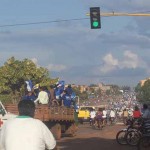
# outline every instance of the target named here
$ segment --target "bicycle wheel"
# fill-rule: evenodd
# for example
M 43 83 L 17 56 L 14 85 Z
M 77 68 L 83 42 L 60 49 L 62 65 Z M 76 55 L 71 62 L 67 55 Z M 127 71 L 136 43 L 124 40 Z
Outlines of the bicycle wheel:
M 150 148 L 150 137 L 145 136 L 145 137 L 140 138 L 139 142 L 138 143 L 138 150 L 149 150 Z
M 132 131 L 127 132 L 126 136 L 126 140 L 127 144 L 131 145 L 132 146 L 136 146 L 138 143 L 141 136 L 141 135 L 138 131 L 134 130 L 130 130 Z
M 118 132 L 116 136 L 116 140 L 118 144 L 122 145 L 126 145 L 127 144 L 126 139 L 126 135 L 127 131 L 126 130 L 122 130 Z

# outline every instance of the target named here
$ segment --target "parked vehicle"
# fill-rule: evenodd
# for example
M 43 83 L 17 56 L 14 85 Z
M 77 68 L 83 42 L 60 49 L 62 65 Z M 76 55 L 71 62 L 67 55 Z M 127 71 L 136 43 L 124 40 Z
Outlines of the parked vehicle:
M 7 112 L 4 106 L 0 100 L 0 131 L 2 127 L 7 120 L 11 118 L 16 117 L 16 115 L 12 113 Z

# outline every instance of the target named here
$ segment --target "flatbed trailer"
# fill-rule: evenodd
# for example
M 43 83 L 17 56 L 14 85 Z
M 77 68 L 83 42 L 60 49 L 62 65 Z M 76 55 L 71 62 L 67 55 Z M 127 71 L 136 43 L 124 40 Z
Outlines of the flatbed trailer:
M 45 123 L 46 125 L 51 131 L 57 140 L 59 140 L 61 138 L 62 134 L 66 134 L 72 136 L 74 136 L 76 131 L 77 131 L 77 127 L 75 122 L 74 113 L 74 109 L 65 107 L 64 106 L 60 107 L 62 106 L 49 107 L 48 105 L 37 105 L 36 107 L 34 119 L 38 119 Z M 4 106 L 8 114 L 9 113 L 10 113 L 18 115 L 18 111 L 17 104 L 5 104 Z

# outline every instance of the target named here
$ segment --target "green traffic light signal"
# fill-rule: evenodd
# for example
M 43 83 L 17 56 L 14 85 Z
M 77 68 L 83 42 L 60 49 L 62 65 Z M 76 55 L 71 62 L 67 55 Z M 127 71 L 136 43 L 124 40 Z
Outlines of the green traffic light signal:
M 99 24 L 98 21 L 94 21 L 93 23 L 93 27 L 98 27 Z
M 91 29 L 97 29 L 101 28 L 101 24 L 100 15 L 100 7 L 90 7 L 90 19 L 91 25 Z

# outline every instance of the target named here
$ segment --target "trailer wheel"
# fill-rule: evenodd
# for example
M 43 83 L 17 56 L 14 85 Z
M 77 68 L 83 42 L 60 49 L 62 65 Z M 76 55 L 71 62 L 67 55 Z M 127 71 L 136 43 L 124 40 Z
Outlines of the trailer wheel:
M 61 125 L 58 123 L 54 125 L 51 129 L 52 132 L 56 140 L 60 140 L 61 138 Z
M 75 136 L 75 132 L 77 131 L 77 125 L 76 127 L 75 123 L 71 123 L 69 127 L 66 131 L 65 133 L 70 135 L 71 136 Z

